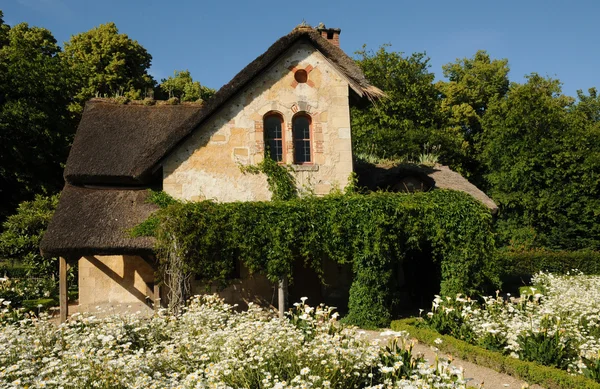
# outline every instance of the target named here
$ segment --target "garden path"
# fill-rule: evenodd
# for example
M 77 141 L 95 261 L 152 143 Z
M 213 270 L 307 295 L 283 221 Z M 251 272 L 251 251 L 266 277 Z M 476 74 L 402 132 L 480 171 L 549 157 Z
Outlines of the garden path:
M 468 386 L 471 387 L 489 389 L 521 389 L 526 383 L 526 382 L 506 374 L 500 373 L 492 369 L 485 367 L 457 358 L 452 358 L 452 364 L 463 368 L 465 378 L 469 379 Z M 429 361 L 434 361 L 437 353 L 429 346 L 423 343 L 419 342 L 415 339 L 415 344 L 412 351 L 416 354 L 421 354 Z M 384 341 L 390 338 L 379 335 L 386 330 L 376 331 L 371 331 L 365 330 L 367 337 L 372 340 L 379 340 Z M 524 386 L 533 389 L 543 389 L 543 387 L 536 385 Z

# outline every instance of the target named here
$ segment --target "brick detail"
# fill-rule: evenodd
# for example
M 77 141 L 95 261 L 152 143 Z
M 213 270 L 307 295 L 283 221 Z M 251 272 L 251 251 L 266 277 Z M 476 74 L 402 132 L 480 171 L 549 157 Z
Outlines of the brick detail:
M 322 153 L 324 150 L 324 142 L 322 141 L 315 141 L 315 152 L 320 153 Z
M 287 141 L 286 144 L 286 150 L 290 151 L 293 150 L 294 146 L 293 148 L 293 142 L 291 141 Z
M 255 121 L 254 127 L 257 132 L 263 132 L 263 122 L 261 121 Z

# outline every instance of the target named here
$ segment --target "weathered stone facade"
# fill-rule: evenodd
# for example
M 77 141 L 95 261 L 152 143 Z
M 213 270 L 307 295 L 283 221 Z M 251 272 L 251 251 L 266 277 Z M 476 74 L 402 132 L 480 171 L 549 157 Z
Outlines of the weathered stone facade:
M 300 41 L 294 45 L 271 66 L 222 107 L 219 112 L 203 124 L 172 153 L 165 160 L 163 166 L 163 190 L 176 198 L 193 201 L 211 199 L 223 202 L 269 200 L 271 196 L 264 175 L 243 174 L 239 166 L 257 164 L 264 158 L 265 148 L 263 128 L 263 120 L 266 114 L 277 113 L 284 119 L 284 162 L 293 166 L 299 190 L 307 190 L 319 195 L 327 194 L 334 188 L 343 189 L 353 169 L 350 132 L 349 81 L 311 44 Z M 304 113 L 310 116 L 312 124 L 311 133 L 312 164 L 293 165 L 292 117 L 298 113 Z M 304 70 L 308 74 L 306 80 L 294 76 L 297 70 Z
M 105 310 L 113 309 L 117 311 L 141 311 L 148 314 L 153 311 L 154 293 L 154 270 L 145 260 L 138 256 L 112 255 L 114 256 L 86 256 L 78 259 L 79 273 L 78 277 L 79 291 L 79 311 L 95 311 L 97 306 Z

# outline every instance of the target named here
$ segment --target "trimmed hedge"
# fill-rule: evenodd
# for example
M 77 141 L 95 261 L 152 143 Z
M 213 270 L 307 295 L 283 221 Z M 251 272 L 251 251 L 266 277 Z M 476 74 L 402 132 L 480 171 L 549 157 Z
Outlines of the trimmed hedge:
M 0 277 L 6 276 L 9 278 L 26 278 L 31 268 L 29 266 L 19 263 L 15 263 L 13 264 L 7 261 L 8 262 L 0 262 Z
M 499 250 L 496 255 L 501 278 L 504 285 L 503 289 L 506 291 L 518 291 L 518 286 L 529 284 L 531 276 L 541 271 L 546 271 L 556 274 L 565 274 L 573 269 L 576 269 L 586 274 L 600 274 L 600 252 L 588 250 L 572 251 L 560 251 L 538 250 L 519 252 L 507 251 Z
M 523 361 L 478 347 L 452 337 L 440 334 L 430 329 L 416 327 L 417 318 L 392 321 L 391 328 L 396 331 L 407 331 L 413 337 L 426 344 L 434 345 L 443 352 L 448 353 L 456 357 L 512 376 L 532 384 L 537 384 L 550 389 L 600 389 L 600 383 L 591 380 L 579 375 L 571 375 L 565 371 L 545 366 L 532 362 Z M 444 341 L 438 345 L 433 342 L 437 337 Z

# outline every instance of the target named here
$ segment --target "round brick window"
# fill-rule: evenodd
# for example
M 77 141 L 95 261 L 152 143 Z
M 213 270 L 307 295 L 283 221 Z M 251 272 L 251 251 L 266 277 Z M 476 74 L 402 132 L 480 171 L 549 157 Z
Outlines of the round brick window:
M 308 79 L 308 75 L 307 71 L 303 69 L 299 69 L 294 73 L 294 77 L 297 82 L 300 83 L 306 83 Z

